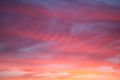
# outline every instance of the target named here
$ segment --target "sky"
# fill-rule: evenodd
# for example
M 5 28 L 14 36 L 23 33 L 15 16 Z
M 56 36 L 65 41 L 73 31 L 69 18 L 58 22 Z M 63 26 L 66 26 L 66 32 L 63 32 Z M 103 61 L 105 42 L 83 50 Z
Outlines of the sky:
M 120 0 L 0 0 L 0 80 L 120 80 Z

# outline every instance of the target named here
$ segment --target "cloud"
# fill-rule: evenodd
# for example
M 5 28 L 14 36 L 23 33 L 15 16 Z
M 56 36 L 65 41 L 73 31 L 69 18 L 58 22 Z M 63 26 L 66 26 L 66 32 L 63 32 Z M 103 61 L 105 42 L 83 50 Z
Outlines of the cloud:
M 13 77 L 22 77 L 26 75 L 27 73 L 28 75 L 28 72 L 19 70 L 9 70 L 11 71 L 6 71 L 0 72 L 0 77 L 7 78 L 8 77 L 12 78 Z
M 70 73 L 66 72 L 52 72 L 54 73 L 50 72 L 45 72 L 47 73 L 36 74 L 31 77 L 40 77 L 53 78 L 66 77 L 70 75 Z
M 106 61 L 118 64 L 120 64 L 120 55 L 119 54 L 115 56 L 110 58 L 107 58 Z
M 69 64 L 46 64 L 42 66 L 45 67 L 53 69 L 71 69 L 77 67 L 75 65 Z
M 120 1 L 116 0 L 59 0 L 21 0 L 17 1 L 13 0 L 12 1 L 8 0 L 1 0 L 0 11 L 0 23 L 1 27 L 0 32 L 0 69 L 9 69 L 16 66 L 18 68 L 28 69 L 34 73 L 29 75 L 28 71 L 18 70 L 1 70 L 0 77 L 22 77 L 26 75 L 29 77 L 33 76 L 36 77 L 47 77 L 52 78 L 63 77 L 67 77 L 72 74 L 72 73 L 66 72 L 66 70 L 74 71 L 79 69 L 82 70 L 77 72 L 81 74 L 83 68 L 87 69 L 89 67 L 94 71 L 99 72 L 107 72 L 107 74 L 116 74 L 119 67 L 120 57 L 119 55 L 120 51 L 119 45 L 120 35 L 119 37 L 120 31 L 120 22 L 119 24 L 120 19 L 119 14 L 120 14 L 119 7 Z M 104 76 L 107 80 L 108 76 L 100 75 L 96 74 L 92 74 L 76 75 L 73 74 L 73 78 L 89 78 L 93 79 L 104 78 Z
M 39 0 L 41 1 L 36 0 L 32 1 L 34 0 L 28 0 L 30 1 L 24 0 L 19 0 L 23 3 L 34 5 L 42 5 L 48 8 L 48 7 L 52 8 L 50 7 L 54 8 L 52 7 L 58 5 L 57 7 L 61 7 L 66 5 L 69 6 L 70 6 L 71 1 L 73 4 L 84 4 L 97 5 L 102 5 L 111 6 L 115 6 L 119 7 L 120 1 L 118 0 L 87 0 L 83 1 L 79 0 L 73 1 L 75 0 L 63 0 L 65 1 L 57 0 L 58 1 L 50 0 L 52 1 L 46 0 Z
M 118 72 L 118 70 L 111 67 L 103 66 L 102 67 L 94 68 L 99 71 L 110 72 Z
M 81 3 L 88 3 L 94 5 L 100 5 L 113 6 L 119 6 L 120 2 L 119 0 L 84 0 L 86 1 L 77 0 Z

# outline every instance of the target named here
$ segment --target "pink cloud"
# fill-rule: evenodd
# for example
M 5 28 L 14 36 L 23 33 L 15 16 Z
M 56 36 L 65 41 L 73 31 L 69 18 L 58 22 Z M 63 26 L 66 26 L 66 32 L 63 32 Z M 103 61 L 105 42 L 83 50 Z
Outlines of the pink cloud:
M 0 72 L 0 79 L 1 77 L 5 78 L 10 77 L 8 78 L 17 77 L 22 77 L 26 75 L 26 74 L 30 74 L 28 72 L 17 69 L 18 70 L 14 69 L 16 70 L 13 69 L 13 70 L 4 71 Z

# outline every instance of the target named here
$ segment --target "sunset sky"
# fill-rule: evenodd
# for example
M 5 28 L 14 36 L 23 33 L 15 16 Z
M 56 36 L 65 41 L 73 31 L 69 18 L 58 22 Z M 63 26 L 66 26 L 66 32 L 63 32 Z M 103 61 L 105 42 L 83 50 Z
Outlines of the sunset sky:
M 0 80 L 120 80 L 120 0 L 0 0 Z

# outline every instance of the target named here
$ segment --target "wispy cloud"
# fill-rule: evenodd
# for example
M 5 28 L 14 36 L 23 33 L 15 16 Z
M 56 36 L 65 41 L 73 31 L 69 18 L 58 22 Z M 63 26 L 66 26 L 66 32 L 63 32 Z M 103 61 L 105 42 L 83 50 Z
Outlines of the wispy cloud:
M 5 78 L 10 77 L 8 78 L 17 77 L 22 77 L 26 75 L 27 73 L 28 75 L 28 72 L 19 70 L 11 70 L 7 71 L 4 71 L 0 72 L 0 78 Z
M 10 78 L 14 80 L 16 79 L 18 80 L 24 78 L 24 80 L 28 79 L 45 80 L 52 78 L 52 80 L 61 78 L 66 79 L 70 79 L 70 80 L 74 79 L 97 80 L 119 80 L 120 62 L 120 44 L 119 46 L 120 40 L 120 35 L 119 37 L 120 31 L 120 10 L 120 1 L 118 0 L 60 0 L 18 0 L 20 1 L 12 0 L 0 0 L 0 23 L 1 27 L 0 32 L 0 77 L 5 79 Z
M 70 75 L 70 73 L 66 72 L 52 72 L 54 73 L 50 72 L 45 72 L 47 73 L 36 74 L 31 77 L 42 77 L 51 78 L 55 78 L 66 77 Z

